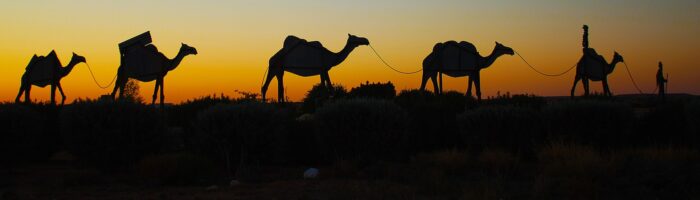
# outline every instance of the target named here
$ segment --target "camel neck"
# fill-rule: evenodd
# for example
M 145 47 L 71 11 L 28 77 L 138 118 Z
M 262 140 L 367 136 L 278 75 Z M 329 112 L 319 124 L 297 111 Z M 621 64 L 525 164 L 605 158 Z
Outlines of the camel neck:
M 613 58 L 613 59 L 609 65 L 609 69 L 607 73 L 609 74 L 613 72 L 616 66 L 620 61 L 620 60 Z
M 349 55 L 357 46 L 355 45 L 350 44 L 350 42 L 348 41 L 345 46 L 340 52 L 336 53 L 336 59 L 331 65 L 331 67 L 335 66 L 343 62 Z
M 67 66 L 61 68 L 60 73 L 61 77 L 64 77 L 68 75 L 78 63 L 72 60 L 71 61 Z
M 170 66 L 168 67 L 168 71 L 170 71 L 174 69 L 179 65 L 186 55 L 185 54 L 183 50 L 181 49 L 178 53 L 170 62 Z
M 481 61 L 482 60 L 483 61 L 480 66 L 483 70 L 483 68 L 487 68 L 493 64 L 497 58 L 503 55 L 503 53 L 499 53 L 495 52 L 498 50 L 495 48 L 494 48 L 491 54 L 486 57 L 482 57 Z

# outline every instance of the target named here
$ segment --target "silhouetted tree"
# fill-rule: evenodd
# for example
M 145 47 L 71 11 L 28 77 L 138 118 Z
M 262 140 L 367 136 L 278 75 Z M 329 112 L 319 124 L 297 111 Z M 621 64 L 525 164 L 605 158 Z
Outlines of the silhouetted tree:
M 139 84 L 136 80 L 132 79 L 129 79 L 124 88 L 124 98 L 130 101 L 136 102 L 138 103 L 142 103 L 144 102 L 144 98 L 140 95 L 140 88 Z

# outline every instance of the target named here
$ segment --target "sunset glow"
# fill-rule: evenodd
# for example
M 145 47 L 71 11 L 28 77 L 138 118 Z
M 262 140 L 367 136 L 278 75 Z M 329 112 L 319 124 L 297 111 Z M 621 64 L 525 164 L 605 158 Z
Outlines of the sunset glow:
M 700 38 L 700 0 L 645 1 L 458 1 L 454 0 L 436 1 L 393 0 L 389 1 L 317 1 L 313 0 L 291 1 L 220 1 L 216 0 L 184 1 L 177 0 L 163 1 L 95 1 L 81 0 L 59 1 L 38 0 L 34 1 L 4 1 L 0 3 L 0 53 L 0 101 L 13 101 L 19 88 L 21 76 L 33 54 L 44 55 L 55 48 L 64 66 L 70 60 L 71 52 L 84 56 L 100 84 L 106 84 L 115 76 L 119 62 L 119 50 L 116 44 L 146 31 L 151 31 L 154 45 L 169 58 L 174 57 L 182 42 L 198 49 L 198 55 L 186 57 L 180 66 L 165 77 L 166 102 L 176 103 L 211 94 L 237 96 L 236 90 L 259 93 L 262 79 L 270 57 L 280 49 L 287 34 L 318 41 L 331 51 L 337 52 L 344 46 L 348 33 L 367 38 L 372 46 L 393 66 L 405 71 L 417 71 L 435 43 L 452 40 L 472 42 L 482 55 L 489 55 L 496 41 L 514 49 L 542 72 L 559 73 L 574 65 L 581 56 L 581 25 L 589 24 L 591 46 L 609 60 L 615 50 L 622 55 L 641 89 L 647 92 L 654 90 L 657 64 L 661 60 L 669 77 L 669 93 L 700 94 Z M 574 75 L 573 71 L 559 77 L 546 77 L 533 72 L 518 55 L 501 57 L 493 66 L 482 71 L 482 90 L 485 96 L 492 96 L 498 92 L 525 93 L 543 96 L 565 96 L 569 94 Z M 397 90 L 419 88 L 421 74 L 406 75 L 397 73 L 383 65 L 368 46 L 360 46 L 342 63 L 330 71 L 331 81 L 349 89 L 365 82 L 393 82 Z M 86 64 L 80 64 L 61 82 L 69 102 L 77 98 L 95 98 L 112 91 L 112 87 L 100 90 L 93 81 Z M 301 77 L 288 73 L 284 76 L 287 95 L 293 101 L 299 101 L 312 86 L 320 81 L 320 77 Z M 637 93 L 623 65 L 619 65 L 609 77 L 611 91 L 616 95 Z M 445 78 L 445 89 L 465 92 L 467 78 Z M 41 101 L 49 99 L 50 89 L 33 87 L 32 98 Z M 155 82 L 140 83 L 142 96 L 150 100 Z M 267 93 L 272 99 L 277 96 L 276 79 Z M 602 91 L 599 81 L 591 84 L 592 91 Z

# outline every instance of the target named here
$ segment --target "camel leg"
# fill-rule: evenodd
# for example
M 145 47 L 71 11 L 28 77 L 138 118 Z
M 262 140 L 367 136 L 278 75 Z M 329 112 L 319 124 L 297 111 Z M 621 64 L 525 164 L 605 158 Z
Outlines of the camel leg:
M 611 97 L 612 95 L 611 90 L 610 92 L 609 86 L 607 80 L 607 78 L 604 78 L 602 81 L 604 91 L 605 95 Z
M 268 73 L 265 79 L 265 81 L 262 87 L 261 86 L 261 91 L 262 101 L 265 102 L 266 98 L 266 92 L 271 81 L 273 77 L 275 77 L 272 69 L 269 69 Z
M 25 91 L 26 89 L 26 85 L 28 84 L 22 83 L 20 87 L 19 92 L 15 100 L 15 103 L 19 103 L 20 101 L 20 99 L 22 95 Z
M 438 72 L 439 80 L 439 94 L 442 94 L 443 92 L 443 74 L 442 72 Z
M 474 78 L 474 81 L 473 79 L 476 89 L 477 100 L 480 101 L 481 101 L 481 96 L 480 81 L 480 77 L 478 73 L 477 73 Z
M 581 78 L 578 76 L 577 75 L 574 79 L 573 85 L 571 89 L 570 97 L 573 99 L 575 96 L 575 92 L 576 86 L 579 81 Z
M 326 81 L 325 77 L 322 72 L 319 76 L 320 77 L 320 81 L 319 86 L 324 87 L 326 87 L 326 83 L 325 85 Z
M 118 76 L 116 82 L 114 83 L 115 85 L 112 93 L 111 94 L 113 101 L 115 98 L 115 94 L 116 96 L 117 91 L 122 91 L 123 93 L 123 88 L 125 87 L 126 81 L 129 79 L 122 76 Z M 121 92 L 119 97 L 121 97 Z
M 60 83 L 61 82 L 57 83 L 57 87 L 61 95 L 62 99 L 61 105 L 65 105 L 64 104 L 66 97 Z
M 465 94 L 466 95 L 470 97 L 472 96 L 472 85 L 474 81 L 473 80 L 471 76 L 468 76 L 468 85 L 467 90 Z
M 122 99 L 124 95 L 124 91 L 127 83 L 129 79 L 128 78 L 124 78 L 120 83 L 119 90 L 119 99 Z
M 328 88 L 332 88 L 333 87 L 329 76 L 328 73 L 328 71 L 324 71 L 326 72 L 323 72 L 322 77 L 325 76 L 326 83 Z
M 418 90 L 423 91 L 425 90 L 425 85 L 427 81 L 430 76 L 429 76 L 428 72 L 424 71 L 423 72 L 421 82 L 420 89 Z
M 51 84 L 51 90 L 50 101 L 52 105 L 55 105 L 55 96 L 56 88 L 56 84 Z
M 284 89 L 283 78 L 283 74 L 279 74 L 278 76 L 277 74 L 278 90 L 278 101 L 279 103 L 283 103 L 284 101 Z
M 158 92 L 160 87 L 162 83 L 162 78 L 160 78 L 156 79 L 156 81 L 155 86 L 152 98 L 152 105 L 155 105 L 155 100 L 156 102 Z
M 28 85 L 25 89 L 25 96 L 24 94 L 25 99 L 25 103 L 31 103 L 30 93 L 31 89 L 32 88 L 30 84 L 28 84 Z
M 164 97 L 165 99 L 164 92 L 164 77 L 159 80 L 161 80 L 160 89 L 160 102 L 161 108 L 164 108 Z
M 121 87 L 123 87 L 121 84 L 124 78 L 124 76 L 122 76 L 122 66 L 124 65 L 120 65 L 118 68 L 117 77 L 116 81 L 115 81 L 113 90 L 111 94 L 112 101 L 113 100 L 114 100 L 118 89 Z
M 439 84 L 438 83 L 438 73 L 434 73 L 430 78 L 434 88 L 434 92 L 435 94 L 439 94 L 441 93 L 441 89 Z
M 584 78 L 583 77 L 582 82 L 584 89 L 584 96 L 589 96 L 590 94 L 590 87 L 589 80 L 588 78 Z

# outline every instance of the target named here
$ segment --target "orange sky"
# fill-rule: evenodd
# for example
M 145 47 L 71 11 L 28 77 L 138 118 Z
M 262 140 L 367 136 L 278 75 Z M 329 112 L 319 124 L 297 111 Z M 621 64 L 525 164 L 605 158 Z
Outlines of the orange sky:
M 235 90 L 258 92 L 269 58 L 280 49 L 285 36 L 294 35 L 310 40 L 318 40 L 332 51 L 339 51 L 344 45 L 348 33 L 366 37 L 388 62 L 404 71 L 416 71 L 435 43 L 450 40 L 464 40 L 472 42 L 483 55 L 490 53 L 496 41 L 513 48 L 539 69 L 549 73 L 558 73 L 571 67 L 581 55 L 581 24 L 589 24 L 591 46 L 609 60 L 615 50 L 623 56 L 640 87 L 647 91 L 653 90 L 657 62 L 662 60 L 670 77 L 669 90 L 674 93 L 700 94 L 700 62 L 697 58 L 700 52 L 700 2 L 687 0 L 665 1 L 587 1 L 583 2 L 519 1 L 321 1 L 307 0 L 290 2 L 284 1 L 130 1 L 107 2 L 99 1 L 6 1 L 0 2 L 0 83 L 0 101 L 13 101 L 18 91 L 21 76 L 33 53 L 43 55 L 55 48 L 64 65 L 68 62 L 72 51 L 85 56 L 101 85 L 109 82 L 116 73 L 119 61 L 117 43 L 150 29 L 156 46 L 168 57 L 174 57 L 181 42 L 197 47 L 199 54 L 185 58 L 181 65 L 165 78 L 166 101 L 175 103 L 205 95 L 222 93 L 236 97 Z M 488 97 L 498 92 L 527 93 L 545 96 L 568 95 L 574 74 L 570 73 L 560 77 L 545 77 L 532 72 L 518 56 L 501 57 L 491 68 L 482 71 L 482 92 Z M 364 46 L 356 49 L 345 62 L 330 71 L 331 80 L 349 89 L 366 81 L 394 83 L 398 90 L 418 88 L 421 74 L 403 75 L 391 71 L 378 60 L 369 47 Z M 69 102 L 78 97 L 95 98 L 112 90 L 98 88 L 93 82 L 86 65 L 82 64 L 61 81 Z M 319 82 L 320 77 L 302 77 L 287 73 L 285 80 L 287 95 L 293 100 L 300 100 L 312 85 Z M 636 93 L 622 64 L 609 77 L 611 89 L 614 94 Z M 445 78 L 445 88 L 451 90 L 466 91 L 466 78 Z M 32 98 L 43 101 L 48 99 L 50 89 L 33 87 Z M 149 100 L 153 91 L 154 82 L 141 83 L 141 95 Z M 267 95 L 276 98 L 277 88 L 274 80 Z M 601 91 L 600 83 L 592 83 L 592 90 Z

